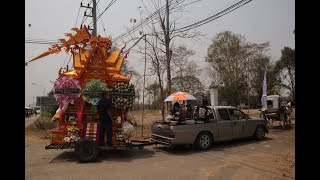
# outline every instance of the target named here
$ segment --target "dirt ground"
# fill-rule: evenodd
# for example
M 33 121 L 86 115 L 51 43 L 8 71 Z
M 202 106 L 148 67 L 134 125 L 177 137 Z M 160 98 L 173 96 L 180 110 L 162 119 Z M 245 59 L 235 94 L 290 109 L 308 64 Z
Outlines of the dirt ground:
M 208 151 L 196 151 L 186 147 L 172 151 L 166 147 L 159 145 L 146 146 L 142 151 L 134 149 L 132 152 L 122 151 L 114 151 L 106 152 L 100 155 L 98 162 L 90 163 L 78 163 L 75 155 L 72 150 L 45 150 L 44 146 L 50 142 L 50 130 L 38 130 L 34 128 L 32 124 L 26 127 L 25 142 L 25 178 L 30 179 L 137 179 L 211 179 L 209 180 L 219 179 L 295 179 L 295 120 L 293 120 L 291 127 L 285 130 L 275 127 L 271 129 L 265 140 L 261 141 L 257 141 L 249 139 L 228 142 L 216 144 Z M 153 111 L 145 110 L 143 134 L 145 139 L 150 137 L 150 124 L 156 120 L 161 119 L 161 115 L 159 111 Z M 134 118 L 139 126 L 135 130 L 134 138 L 142 138 L 142 112 L 132 112 Z M 249 109 L 250 116 L 258 117 L 261 111 Z M 248 113 L 246 109 L 244 113 Z

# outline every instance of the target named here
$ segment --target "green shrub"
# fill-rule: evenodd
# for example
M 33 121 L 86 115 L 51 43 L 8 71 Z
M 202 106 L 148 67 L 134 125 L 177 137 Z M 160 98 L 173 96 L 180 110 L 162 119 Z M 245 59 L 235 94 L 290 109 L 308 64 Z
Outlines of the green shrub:
M 34 124 L 35 128 L 42 130 L 45 130 L 55 128 L 55 124 L 52 122 L 51 117 L 41 116 L 43 117 L 40 117 L 36 120 Z
M 53 117 L 55 115 L 56 111 L 59 107 L 58 105 L 54 105 L 56 106 L 51 106 L 47 108 L 44 112 L 41 113 L 41 116 L 48 117 Z

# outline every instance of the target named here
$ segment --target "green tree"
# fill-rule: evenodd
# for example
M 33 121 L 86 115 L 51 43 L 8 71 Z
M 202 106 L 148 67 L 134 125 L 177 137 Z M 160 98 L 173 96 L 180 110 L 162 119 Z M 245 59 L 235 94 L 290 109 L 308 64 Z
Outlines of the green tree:
M 290 47 L 284 47 L 281 51 L 281 55 L 280 60 L 276 62 L 275 67 L 275 72 L 277 73 L 280 83 L 281 81 L 281 86 L 288 90 L 289 90 L 290 94 L 294 100 L 295 98 L 295 49 L 291 49 Z
M 251 88 L 257 85 L 251 81 L 258 79 L 255 74 L 260 73 L 259 66 L 265 67 L 265 54 L 267 50 L 268 52 L 269 43 L 267 42 L 259 44 L 247 42 L 244 36 L 239 34 L 235 34 L 229 31 L 225 31 L 216 35 L 208 49 L 208 53 L 206 60 L 209 70 L 209 76 L 223 83 L 225 85 L 219 88 L 220 99 L 223 101 L 229 101 L 232 105 L 236 105 L 247 100 L 248 94 L 253 93 Z
M 229 31 L 225 31 L 216 35 L 208 49 L 208 54 L 206 58 L 206 61 L 211 68 L 212 72 L 216 72 L 216 78 L 223 82 L 224 86 L 219 88 L 220 96 L 223 101 L 229 101 L 233 104 L 239 104 L 241 96 L 245 90 L 245 83 L 246 71 L 245 60 L 242 56 L 246 53 L 245 48 L 245 38 L 239 34 L 235 34 Z

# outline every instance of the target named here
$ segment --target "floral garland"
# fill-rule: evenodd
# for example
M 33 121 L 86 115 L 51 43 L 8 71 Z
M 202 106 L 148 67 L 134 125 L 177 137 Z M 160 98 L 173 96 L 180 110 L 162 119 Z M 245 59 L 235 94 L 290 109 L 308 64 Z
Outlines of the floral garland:
M 103 91 L 107 91 L 107 85 L 101 80 L 95 79 L 88 81 L 82 92 L 82 96 L 83 100 L 93 105 L 97 105 L 99 101 L 101 98 L 101 94 Z
M 120 131 L 116 134 L 116 140 L 118 141 L 127 143 L 131 143 L 130 136 L 129 136 L 125 134 Z
M 112 99 L 113 107 L 119 109 L 125 109 L 130 108 L 133 106 L 134 98 L 134 86 L 131 84 L 119 83 L 115 85 L 113 89 L 113 93 L 116 94 L 112 96 Z M 132 94 L 130 95 L 121 95 L 122 93 L 127 94 Z
M 135 98 L 131 97 L 127 97 L 117 96 L 113 96 L 112 99 L 113 106 L 118 109 L 124 109 L 131 108 L 133 105 L 133 99 Z
M 76 122 L 72 122 L 71 124 L 72 124 L 71 126 L 67 126 L 67 130 L 68 130 L 67 134 L 64 138 L 64 140 L 63 138 L 64 142 L 75 142 L 80 140 L 81 139 L 79 135 L 80 133 L 80 129 L 77 125 Z
M 134 92 L 134 85 L 132 84 L 119 83 L 114 86 L 114 91 L 125 92 Z
M 76 100 L 80 97 L 81 87 L 79 83 L 79 81 L 72 77 L 65 76 L 58 78 L 54 83 L 54 96 L 56 99 L 58 101 L 64 104 L 67 103 L 75 104 L 74 103 L 75 99 Z M 62 92 L 63 90 L 63 94 Z

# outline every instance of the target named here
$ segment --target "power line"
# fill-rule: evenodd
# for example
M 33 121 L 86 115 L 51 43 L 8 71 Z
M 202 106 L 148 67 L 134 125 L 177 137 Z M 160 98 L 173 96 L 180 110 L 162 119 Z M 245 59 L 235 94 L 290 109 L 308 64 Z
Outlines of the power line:
M 83 18 L 81 24 L 85 23 L 84 22 L 88 17 L 83 16 Z M 93 1 L 90 1 L 88 4 L 88 8 L 90 5 Z M 82 4 L 79 6 L 82 7 L 84 6 L 81 6 Z M 92 8 L 91 11 L 90 13 L 92 13 Z M 85 19 L 84 20 L 84 18 L 85 18 Z
M 191 4 L 193 4 L 201 1 L 203 0 L 196 0 L 192 2 L 190 2 L 190 3 L 179 6 L 179 8 L 190 5 Z M 173 9 L 174 9 L 174 8 L 173 7 Z
M 28 40 L 45 40 L 47 39 L 38 38 L 40 39 L 27 38 L 25 39 Z M 55 41 L 53 40 L 48 40 L 51 41 Z
M 68 66 L 71 60 L 72 57 L 71 54 L 68 62 L 67 64 Z
M 239 8 L 252 1 L 253 0 L 242 0 L 237 3 L 236 3 L 229 7 L 221 11 L 220 12 L 208 17 L 204 19 L 191 24 L 180 28 L 173 31 L 173 33 L 178 33 L 190 30 L 208 23 L 225 15 Z
M 208 23 L 225 15 L 235 10 L 248 3 L 252 1 L 253 0 L 242 0 L 237 3 L 236 3 L 225 9 L 209 17 L 204 19 L 204 20 L 199 21 L 192 24 L 178 29 L 172 32 L 174 33 L 171 34 L 176 33 L 183 32 L 189 30 L 203 25 Z M 133 44 L 126 52 L 128 51 L 138 44 L 140 41 L 145 35 L 144 35 Z
M 81 7 L 79 7 L 78 13 L 76 21 L 75 26 L 76 27 L 78 20 L 79 15 Z M 82 0 L 80 4 L 84 1 Z
M 204 19 L 191 24 L 180 28 L 173 31 L 173 33 L 177 33 L 186 31 L 203 25 L 208 23 L 225 15 L 235 10 L 248 3 L 252 1 L 253 0 L 242 0 L 221 11 L 220 12 L 208 17 Z M 25 43 L 44 44 L 53 44 L 60 43 L 57 41 L 47 40 L 37 39 L 39 40 L 31 39 L 30 40 L 26 40 Z M 129 33 L 133 32 L 140 26 L 137 26 L 131 29 L 119 36 L 114 39 L 114 41 L 115 41 L 122 37 L 126 37 L 128 34 Z M 152 19 L 156 14 L 156 13 L 160 11 L 164 6 L 160 8 L 155 12 L 141 22 L 140 24 L 146 23 Z M 134 43 L 129 49 L 133 48 L 144 36 L 142 36 L 139 40 Z M 180 2 L 185 1 L 183 0 L 179 2 L 182 3 Z
M 97 15 L 99 16 L 95 19 L 97 20 L 101 17 L 104 12 L 106 12 L 106 10 L 110 8 L 117 0 L 111 0 L 111 2 L 109 4 L 100 15 Z M 93 21 L 88 25 L 89 27 L 93 22 Z
M 157 15 L 159 12 L 164 10 L 165 9 L 165 5 L 164 5 L 151 14 L 146 18 L 137 23 L 138 24 L 140 24 L 140 26 L 138 26 L 132 28 L 123 33 L 115 38 L 114 37 L 114 41 L 117 41 L 118 39 L 126 37 L 132 33 L 138 30 L 140 27 L 141 26 L 142 27 L 146 25 L 151 21 L 160 18 Z M 179 1 L 175 1 L 170 5 L 173 6 L 169 9 L 171 10 L 178 6 L 180 4 L 184 2 L 186 0 L 183 0 Z M 173 1 L 174 0 L 171 0 L 170 3 Z
M 83 17 L 83 19 L 81 23 L 82 24 L 86 21 L 89 16 L 85 16 L 87 17 Z M 92 1 L 87 5 L 90 6 L 90 4 L 94 1 Z M 99 0 L 96 5 L 99 5 L 97 4 L 101 1 Z M 92 7 L 90 13 L 92 14 Z
M 140 21 L 142 22 L 140 22 L 136 24 L 140 24 L 141 27 L 142 27 L 146 25 L 149 21 L 153 20 L 154 17 L 156 17 L 157 13 L 163 10 L 164 10 L 165 6 L 163 6 L 161 7 L 144 19 Z M 135 26 L 137 27 L 134 27 L 128 30 L 115 38 L 114 37 L 114 41 L 117 41 L 119 39 L 127 36 L 134 32 L 140 28 L 139 26 Z
M 50 45 L 54 44 L 58 44 L 60 42 L 56 41 L 54 42 L 46 41 L 32 41 L 28 40 L 30 41 L 26 40 L 25 43 L 30 44 L 50 44 Z
M 238 2 L 227 8 L 222 11 L 220 11 L 220 12 L 208 17 L 204 19 L 194 23 L 190 25 L 188 25 L 184 27 L 177 29 L 178 30 L 182 30 L 180 29 L 187 28 L 193 26 L 197 24 L 199 24 L 207 20 L 220 14 L 224 12 L 225 11 L 226 11 L 235 6 L 242 3 L 243 1 L 247 1 L 246 0 L 242 0 Z
M 117 0 L 112 0 L 114 1 L 111 1 L 107 7 L 105 9 L 99 16 L 98 14 L 97 20 L 102 16 L 104 12 L 112 6 Z
M 105 36 L 107 36 L 104 25 L 102 19 L 100 19 L 101 23 L 103 27 L 103 30 L 105 34 Z M 98 14 L 99 13 L 99 9 L 97 5 Z
M 62 66 L 60 67 L 63 67 L 64 66 L 66 61 L 68 57 L 68 53 L 65 58 Z

